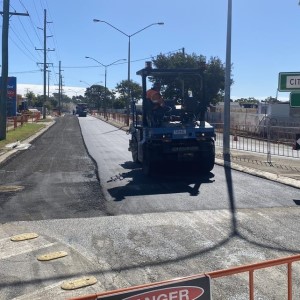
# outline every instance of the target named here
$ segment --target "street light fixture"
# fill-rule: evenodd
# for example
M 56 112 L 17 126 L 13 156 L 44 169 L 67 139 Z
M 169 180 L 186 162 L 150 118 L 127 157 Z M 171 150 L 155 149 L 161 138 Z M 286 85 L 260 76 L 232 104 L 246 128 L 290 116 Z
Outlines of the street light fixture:
M 84 83 L 89 86 L 89 87 L 98 83 L 102 83 L 102 81 L 97 82 L 93 84 L 91 84 L 87 82 L 80 80 L 80 82 Z
M 139 30 L 132 34 L 127 34 L 121 30 L 109 23 L 103 20 L 95 19 L 92 20 L 95 22 L 100 22 L 105 23 L 110 26 L 124 35 L 128 37 L 128 85 L 129 87 L 130 79 L 130 57 L 131 55 L 130 50 L 131 46 L 130 45 L 131 37 L 152 26 L 157 25 L 164 25 L 164 22 L 161 22 L 153 23 Z M 129 124 L 129 98 L 128 98 L 126 102 L 127 118 L 127 127 Z M 129 90 L 129 96 L 130 98 L 130 88 L 128 88 Z
M 120 59 L 113 62 L 109 64 L 105 65 L 100 62 L 97 60 L 91 57 L 87 56 L 85 56 L 85 58 L 93 60 L 105 68 L 105 82 L 104 99 L 104 117 L 106 117 L 106 106 L 107 98 L 106 100 L 107 94 L 107 89 L 106 85 L 107 81 L 107 68 L 112 65 L 116 64 L 118 62 L 122 61 L 126 61 L 126 59 Z
M 81 89 L 80 91 L 76 91 L 72 89 L 68 89 L 68 91 L 71 91 L 75 93 L 76 94 L 76 98 L 77 98 L 77 94 L 80 93 L 81 90 L 83 91 L 85 89 Z
M 80 80 L 80 82 L 84 83 L 89 86 L 90 86 L 90 84 L 84 81 Z

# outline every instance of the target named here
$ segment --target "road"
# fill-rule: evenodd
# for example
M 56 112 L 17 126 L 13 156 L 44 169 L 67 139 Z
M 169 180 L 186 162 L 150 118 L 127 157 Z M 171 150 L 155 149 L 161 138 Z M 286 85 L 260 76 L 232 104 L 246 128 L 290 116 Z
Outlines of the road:
M 296 204 L 300 200 L 298 189 L 218 166 L 208 175 L 190 173 L 172 168 L 162 168 L 155 178 L 144 177 L 138 164 L 131 163 L 131 154 L 127 150 L 129 137 L 124 131 L 90 116 L 83 118 L 66 116 L 61 118 L 26 151 L 20 153 L 1 167 L 0 174 L 1 186 L 21 187 L 18 191 L 0 192 L 1 223 L 0 232 L 0 299 L 59 299 L 195 274 L 286 256 L 299 252 L 299 209 Z M 277 289 L 275 296 L 270 287 L 286 286 L 285 270 L 281 268 L 270 271 L 263 271 L 256 276 L 257 295 L 264 299 L 285 299 L 284 289 Z M 240 276 L 231 281 L 227 279 L 213 282 L 213 299 L 247 299 L 247 276 Z M 83 275 L 94 275 L 98 281 L 94 286 L 66 292 L 60 288 L 63 281 Z M 42 264 L 36 260 L 36 256 L 52 249 L 68 251 L 69 255 L 65 258 Z M 21 247 L 10 243 L 10 235 L 30 231 L 40 234 L 38 239 L 22 242 Z M 300 284 L 295 284 L 294 293 L 299 295 Z M 300 270 L 296 263 L 294 270 L 299 279 Z
M 292 201 L 298 197 L 298 190 L 289 188 L 275 183 L 242 173 L 233 171 L 226 175 L 223 167 L 216 166 L 210 174 L 202 174 L 192 173 L 187 169 L 183 170 L 173 167 L 161 168 L 155 178 L 147 178 L 141 174 L 140 165 L 133 163 L 130 152 L 127 152 L 129 136 L 125 135 L 123 131 L 93 118 L 81 118 L 80 122 L 85 142 L 91 155 L 97 163 L 100 183 L 107 202 L 106 207 L 110 215 L 163 212 L 215 209 L 229 209 L 233 207 L 237 209 L 256 208 L 297 205 Z M 232 182 L 236 199 L 229 199 L 227 191 Z M 116 203 L 123 200 L 122 205 Z

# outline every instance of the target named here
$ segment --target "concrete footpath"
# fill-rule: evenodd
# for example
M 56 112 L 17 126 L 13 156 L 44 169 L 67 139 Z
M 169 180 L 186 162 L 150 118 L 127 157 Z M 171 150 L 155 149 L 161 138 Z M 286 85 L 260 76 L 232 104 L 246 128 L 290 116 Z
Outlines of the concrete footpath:
M 270 180 L 282 183 L 293 187 L 300 188 L 300 158 L 283 157 L 272 155 L 268 160 L 267 154 L 251 152 L 249 151 L 241 151 L 230 149 L 230 161 L 226 161 L 224 162 L 222 149 L 220 147 L 216 147 L 216 164 L 220 165 L 224 165 L 233 169 Z
M 285 157 L 272 155 L 269 159 L 266 154 L 247 151 L 240 151 L 231 149 L 230 154 L 230 161 L 224 161 L 222 147 L 216 147 L 216 165 L 223 165 L 239 171 L 285 184 L 293 187 L 300 188 L 300 158 Z M 19 151 L 23 151 L 21 146 L 11 149 L 0 149 L 0 164 Z M 49 123 L 47 126 L 36 134 L 25 141 L 21 141 L 21 144 L 31 143 L 36 138 L 53 125 L 55 121 Z M 108 123 L 125 131 L 129 128 L 118 123 L 108 120 L 107 122 L 98 116 L 99 119 Z

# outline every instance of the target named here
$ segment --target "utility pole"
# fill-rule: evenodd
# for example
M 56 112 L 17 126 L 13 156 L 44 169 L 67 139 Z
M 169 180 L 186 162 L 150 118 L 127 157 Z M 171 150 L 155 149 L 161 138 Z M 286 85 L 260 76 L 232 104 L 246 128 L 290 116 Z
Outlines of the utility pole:
M 44 54 L 43 71 L 44 83 L 44 87 L 43 98 L 44 96 L 43 103 L 43 119 L 46 119 L 46 110 L 45 103 L 47 98 L 46 97 L 46 88 L 47 82 L 46 80 L 47 68 L 49 64 L 49 62 L 47 65 L 47 51 L 53 51 L 56 49 L 47 49 L 47 37 L 51 37 L 52 36 L 47 36 L 47 23 L 51 23 L 52 22 L 47 22 L 47 13 L 45 8 L 44 11 L 44 29 L 38 28 L 44 31 L 44 48 L 42 49 L 37 49 L 36 47 L 36 50 L 43 50 Z M 39 64 L 41 64 L 40 62 Z
M 51 70 L 47 70 L 48 76 L 48 86 L 47 95 L 49 100 L 49 96 L 51 96 L 49 94 L 50 90 L 49 92 L 50 82 L 50 76 Z
M 46 47 L 47 35 L 46 36 L 47 20 L 46 9 L 44 9 L 44 75 L 44 91 L 43 96 L 44 94 L 43 107 L 43 119 L 46 119 L 46 109 L 45 105 L 46 99 L 46 72 L 47 68 L 46 61 L 47 63 L 46 59 L 47 51 Z
M 58 109 L 59 107 L 59 115 L 61 115 L 61 109 L 62 95 L 63 91 L 62 76 L 62 72 L 63 70 L 61 68 L 61 61 L 59 61 L 59 102 L 58 107 L 59 105 Z
M 62 101 L 63 87 L 62 78 L 63 80 L 62 72 L 63 70 L 61 68 L 61 61 L 59 61 L 59 72 L 55 74 L 58 74 L 59 78 L 58 85 L 58 114 L 60 117 L 61 113 L 61 105 Z
M 17 12 L 9 13 L 10 1 L 8 0 L 3 0 L 3 10 L 0 14 L 4 15 L 3 16 L 2 35 L 2 70 L 1 74 L 2 78 L 1 85 L 0 111 L 0 140 L 6 140 L 6 129 L 7 107 L 7 92 L 8 70 L 8 44 L 9 22 L 9 18 L 11 15 L 28 16 L 30 15 L 27 13 L 15 13 Z

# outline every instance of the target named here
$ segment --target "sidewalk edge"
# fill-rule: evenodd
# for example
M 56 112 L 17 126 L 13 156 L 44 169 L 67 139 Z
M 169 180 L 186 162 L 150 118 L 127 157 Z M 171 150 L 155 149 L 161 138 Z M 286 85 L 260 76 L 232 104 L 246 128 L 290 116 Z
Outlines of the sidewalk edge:
M 215 164 L 230 168 L 235 170 L 249 174 L 256 176 L 273 181 L 275 181 L 292 187 L 299 188 L 300 188 L 300 184 L 299 180 L 294 179 L 279 175 L 271 173 L 264 171 L 257 170 L 252 168 L 242 166 L 232 162 L 224 161 L 220 159 L 216 158 L 215 160 Z

